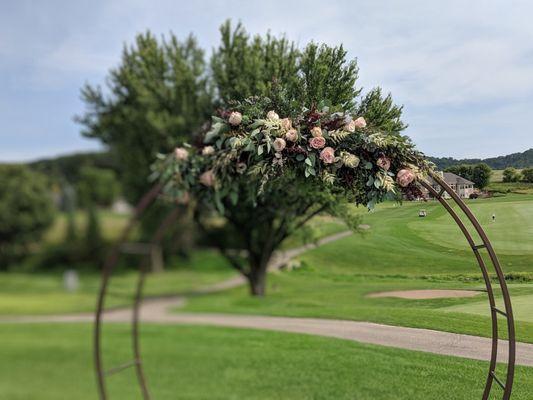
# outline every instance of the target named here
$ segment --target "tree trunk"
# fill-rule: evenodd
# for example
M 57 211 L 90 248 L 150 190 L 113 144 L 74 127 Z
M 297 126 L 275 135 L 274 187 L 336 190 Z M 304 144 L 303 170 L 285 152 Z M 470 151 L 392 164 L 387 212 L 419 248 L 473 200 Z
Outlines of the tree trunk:
M 248 278 L 250 290 L 251 295 L 261 297 L 266 294 L 266 288 L 267 270 L 269 258 L 265 260 L 266 257 L 261 257 L 261 254 L 257 257 L 251 255 L 250 259 L 250 272 L 247 278 Z

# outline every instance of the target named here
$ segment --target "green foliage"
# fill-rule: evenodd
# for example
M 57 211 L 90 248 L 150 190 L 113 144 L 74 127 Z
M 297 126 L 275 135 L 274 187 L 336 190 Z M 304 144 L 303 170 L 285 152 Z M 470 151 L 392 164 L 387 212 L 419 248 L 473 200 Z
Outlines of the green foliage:
M 82 98 L 88 110 L 77 120 L 85 127 L 83 134 L 88 137 L 100 139 L 103 143 L 109 146 L 118 159 L 125 193 L 129 200 L 135 202 L 148 188 L 147 176 L 153 159 L 158 152 L 168 151 L 179 141 L 192 139 L 193 133 L 199 128 L 211 111 L 211 96 L 208 88 L 203 51 L 199 48 L 195 39 L 191 36 L 181 43 L 173 34 L 166 40 L 159 41 L 150 33 L 137 35 L 134 45 L 124 48 L 120 65 L 111 71 L 107 80 L 107 96 L 101 88 L 87 85 L 82 89 Z
M 401 119 L 403 108 L 404 107 L 395 105 L 390 94 L 383 98 L 381 88 L 375 88 L 366 95 L 357 109 L 357 115 L 364 115 L 368 123 L 376 129 L 386 132 L 400 132 L 407 128 L 407 126 Z
M 100 225 L 97 208 L 92 202 L 87 205 L 87 225 L 86 238 L 85 236 L 87 254 L 89 258 L 97 263 L 101 262 L 101 258 L 103 247 L 103 242 L 101 232 Z
M 213 117 L 213 127 L 206 135 L 206 146 L 201 149 L 186 145 L 168 156 L 161 156 L 154 166 L 156 176 L 164 183 L 167 194 L 178 200 L 193 196 L 197 209 L 197 222 L 202 225 L 201 215 L 216 211 L 227 219 L 241 240 L 248 254 L 247 265 L 232 257 L 233 265 L 249 279 L 253 294 L 264 295 L 264 278 L 269 259 L 285 238 L 319 212 L 335 213 L 339 202 L 351 201 L 371 208 L 374 204 L 392 196 L 430 168 L 409 139 L 394 131 L 382 132 L 379 127 L 367 126 L 364 117 L 338 111 L 332 113 L 327 106 L 320 110 L 304 110 L 293 118 L 280 118 L 276 112 L 267 109 L 271 105 L 267 100 L 253 98 L 235 104 L 234 111 L 223 111 L 225 118 Z M 399 170 L 411 176 L 409 181 L 396 185 L 393 179 Z M 375 118 L 385 126 L 398 126 L 383 118 Z M 348 218 L 350 213 L 336 213 Z
M 73 187 L 69 185 L 66 185 L 63 192 L 63 196 L 64 202 L 63 206 L 66 213 L 67 225 L 65 241 L 68 243 L 72 243 L 77 238 L 76 217 L 76 193 Z
M 474 182 L 476 188 L 483 189 L 490 183 L 490 179 L 492 172 L 491 168 L 487 164 L 483 163 L 477 164 L 464 164 L 450 167 L 445 169 L 445 171 L 454 173 L 464 178 Z
M 484 162 L 492 168 L 495 169 L 504 169 L 508 167 L 521 168 L 526 168 L 533 165 L 533 147 L 523 152 L 490 158 L 482 159 L 462 159 L 458 160 L 450 157 L 443 157 L 439 158 L 435 157 L 429 157 L 430 161 L 436 164 L 439 169 L 445 169 L 452 166 L 463 164 L 474 164 Z
M 80 175 L 77 190 L 78 197 L 80 206 L 86 207 L 92 204 L 100 206 L 110 206 L 116 199 L 119 192 L 119 184 L 114 172 L 115 171 L 91 167 L 85 167 L 80 170 Z
M 81 153 L 40 160 L 29 163 L 29 167 L 48 176 L 53 181 L 62 185 L 66 183 L 74 184 L 80 180 L 80 171 L 87 167 L 101 168 L 113 171 L 118 174 L 119 168 L 117 161 L 111 152 L 106 151 L 104 152 L 95 152 Z
M 252 38 L 240 23 L 233 29 L 229 20 L 221 28 L 221 44 L 212 56 L 211 67 L 214 83 L 222 105 L 227 107 L 236 101 L 243 101 L 251 96 L 266 97 L 272 100 L 272 107 L 281 113 L 289 115 L 300 111 L 302 107 L 310 108 L 319 106 L 323 103 L 332 104 L 347 110 L 353 110 L 356 98 L 360 91 L 355 85 L 358 75 L 356 60 L 346 61 L 346 52 L 342 46 L 332 47 L 311 43 L 302 50 L 298 49 L 295 44 L 284 37 L 276 38 L 269 34 L 264 38 L 258 35 Z
M 533 183 L 533 168 L 526 168 L 521 171 L 523 181 L 529 183 Z
M 52 223 L 54 216 L 54 209 L 46 178 L 42 175 L 32 171 L 25 166 L 15 165 L 1 165 L 0 170 L 0 226 L 0 269 L 7 269 L 8 263 L 26 254 L 28 245 L 39 239 L 44 232 Z
M 510 182 L 517 182 L 520 180 L 521 176 L 519 171 L 512 167 L 508 167 L 503 171 L 503 175 L 502 180 L 507 183 Z

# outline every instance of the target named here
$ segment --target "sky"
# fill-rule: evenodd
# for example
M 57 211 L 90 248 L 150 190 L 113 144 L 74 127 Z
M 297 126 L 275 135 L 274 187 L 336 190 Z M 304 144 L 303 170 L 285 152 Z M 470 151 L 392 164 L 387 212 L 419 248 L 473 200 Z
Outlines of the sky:
M 366 91 L 378 86 L 391 93 L 396 103 L 405 105 L 404 119 L 409 125 L 407 133 L 427 155 L 482 158 L 523 151 L 533 146 L 533 133 L 530 121 L 533 107 L 533 1 L 429 1 L 423 0 L 323 1 L 255 1 L 107 0 L 77 1 L 0 1 L 0 161 L 25 161 L 81 151 L 102 149 L 97 141 L 83 138 L 73 117 L 83 113 L 85 107 L 78 96 L 84 83 L 104 84 L 108 71 L 119 64 L 122 46 L 132 42 L 136 34 L 148 29 L 159 36 L 172 32 L 182 39 L 192 31 L 202 46 L 210 52 L 218 44 L 220 24 L 229 18 L 242 22 L 251 34 L 284 34 L 302 46 L 312 40 L 333 45 L 344 44 L 350 58 L 357 58 L 360 69 L 359 85 Z

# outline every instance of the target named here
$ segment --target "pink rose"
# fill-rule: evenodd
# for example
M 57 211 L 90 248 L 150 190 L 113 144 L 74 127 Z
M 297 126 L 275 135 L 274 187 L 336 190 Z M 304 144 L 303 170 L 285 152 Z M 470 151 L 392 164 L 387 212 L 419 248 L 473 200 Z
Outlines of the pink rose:
M 388 171 L 390 167 L 391 164 L 390 159 L 385 156 L 380 156 L 382 157 L 379 157 L 375 164 L 386 171 Z
M 242 120 L 242 114 L 239 112 L 238 112 L 235 111 L 231 113 L 228 120 L 231 125 L 233 126 L 237 126 L 241 124 Z
M 405 187 L 412 183 L 415 179 L 415 175 L 413 171 L 409 169 L 401 169 L 397 174 L 396 180 L 398 184 L 402 187 Z
M 324 137 L 320 136 L 318 137 L 314 137 L 310 139 L 309 140 L 309 146 L 315 149 L 321 149 L 325 147 L 326 141 Z
M 325 147 L 320 153 L 320 159 L 326 164 L 330 164 L 334 162 L 335 160 L 334 149 L 330 147 Z
M 354 122 L 355 127 L 358 128 L 365 128 L 367 125 L 366 120 L 362 117 L 358 117 Z
M 282 118 L 280 122 L 281 128 L 285 131 L 289 131 L 292 127 L 292 121 L 288 118 Z
M 178 160 L 182 161 L 187 160 L 188 156 L 188 151 L 184 148 L 179 147 L 174 150 L 175 158 Z
M 289 129 L 289 130 L 285 135 L 285 139 L 291 142 L 296 142 L 298 139 L 298 133 L 296 129 Z
M 215 182 L 215 175 L 213 171 L 214 170 L 208 170 L 201 174 L 199 178 L 200 182 L 201 183 L 205 186 L 210 187 L 214 186 Z
M 276 152 L 281 152 L 286 147 L 286 143 L 284 139 L 280 138 L 276 138 L 273 143 L 273 147 Z
M 321 137 L 322 135 L 322 131 L 320 127 L 315 127 L 311 129 L 311 133 L 313 137 Z

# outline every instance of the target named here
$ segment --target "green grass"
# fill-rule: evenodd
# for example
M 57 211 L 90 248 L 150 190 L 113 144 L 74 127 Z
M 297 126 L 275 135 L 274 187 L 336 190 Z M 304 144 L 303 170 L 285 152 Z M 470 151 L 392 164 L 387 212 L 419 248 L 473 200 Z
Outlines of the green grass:
M 528 194 L 533 194 L 533 183 L 521 182 L 491 182 L 487 188 L 490 191 L 500 193 L 507 193 Z
M 113 240 L 117 239 L 122 231 L 126 226 L 130 217 L 129 215 L 121 214 L 106 210 L 100 210 L 98 214 L 100 218 L 99 220 L 104 239 L 109 240 Z M 48 244 L 58 244 L 64 242 L 67 229 L 67 217 L 65 213 L 59 213 L 56 217 L 52 225 L 45 234 L 43 239 L 43 243 Z M 87 221 L 87 212 L 79 211 L 75 213 L 76 231 L 79 237 L 84 237 Z
M 0 295 L 0 315 L 50 314 L 57 313 L 69 313 L 95 310 L 96 297 L 100 284 L 100 273 L 80 273 L 80 287 L 78 291 L 70 293 L 63 288 L 62 273 L 4 273 L 0 275 L 1 288 Z M 210 284 L 216 283 L 234 276 L 234 272 L 215 251 L 206 250 L 192 254 L 191 260 L 175 262 L 172 268 L 162 273 L 148 275 L 144 292 L 146 296 L 165 295 L 188 292 Z M 135 270 L 120 272 L 114 275 L 111 281 L 107 301 L 107 306 L 116 306 L 130 304 L 132 300 L 137 281 L 138 275 Z
M 423 400 L 432 399 L 467 400 L 480 398 L 488 363 L 362 344 L 336 339 L 284 333 L 206 327 L 145 325 L 143 329 L 142 346 L 147 377 L 154 399 L 292 399 Z M 2 398 L 13 400 L 27 400 L 96 399 L 96 393 L 91 350 L 91 326 L 83 324 L 71 325 L 2 325 L 0 340 L 3 344 L 0 348 L 0 390 Z M 129 327 L 121 325 L 108 326 L 105 338 L 105 362 L 108 367 L 120 364 L 131 359 Z M 128 399 L 140 399 L 134 371 L 130 369 L 108 378 L 109 398 Z M 530 399 L 533 376 L 530 369 L 518 367 L 513 400 Z M 494 399 L 498 398 L 499 388 L 494 388 Z
M 513 310 L 515 319 L 533 323 L 533 295 L 513 296 Z M 442 309 L 443 311 L 465 313 L 477 315 L 487 315 L 487 302 L 475 302 L 473 303 L 469 303 L 446 307 Z
M 271 275 L 267 295 L 264 299 L 250 298 L 243 287 L 222 293 L 194 298 L 185 307 L 186 311 L 207 311 L 365 320 L 397 325 L 418 327 L 486 336 L 490 335 L 490 315 L 485 302 L 485 312 L 479 315 L 452 309 L 445 312 L 444 308 L 482 302 L 479 298 L 421 300 L 406 300 L 387 298 L 366 298 L 369 292 L 407 289 L 479 289 L 482 285 L 479 268 L 464 238 L 457 234 L 458 228 L 436 203 L 405 203 L 401 208 L 387 204 L 365 217 L 363 222 L 371 226 L 367 234 L 348 237 L 313 250 L 300 257 L 304 264 L 302 269 Z M 525 239 L 531 236 L 533 226 L 532 197 L 515 195 L 499 199 L 469 201 L 471 207 L 488 231 L 506 272 L 521 272 L 526 280 L 531 278 L 533 270 L 533 244 Z M 533 342 L 533 323 L 525 316 L 527 308 L 522 310 L 520 296 L 532 296 L 533 284 L 511 285 L 511 291 L 517 305 L 517 335 L 520 340 Z M 417 215 L 420 208 L 428 209 L 428 217 L 420 219 Z M 497 215 L 497 221 L 491 226 L 490 217 L 492 209 Z

